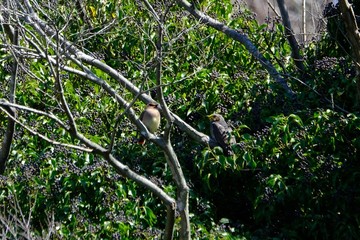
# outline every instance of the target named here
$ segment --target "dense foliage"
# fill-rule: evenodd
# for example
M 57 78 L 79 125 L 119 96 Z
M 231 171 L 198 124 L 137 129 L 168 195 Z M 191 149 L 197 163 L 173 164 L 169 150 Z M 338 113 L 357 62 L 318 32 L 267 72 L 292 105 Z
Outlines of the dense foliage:
M 172 141 L 191 189 L 190 202 L 192 238 L 200 239 L 360 239 L 360 191 L 358 187 L 360 180 L 360 118 L 356 103 L 355 71 L 351 56 L 340 54 L 331 34 L 321 31 L 321 37 L 303 48 L 306 70 L 306 74 L 298 72 L 291 57 L 291 49 L 284 34 L 284 29 L 277 19 L 270 19 L 268 24 L 259 25 L 250 12 L 241 6 L 235 13 L 229 1 L 199 1 L 198 8 L 248 35 L 250 39 L 284 76 L 297 94 L 296 99 L 289 98 L 260 65 L 241 44 L 193 19 L 189 14 L 174 5 L 166 16 L 166 32 L 164 39 L 163 79 L 165 99 L 171 110 L 199 131 L 209 134 L 208 114 L 219 112 L 232 124 L 238 144 L 233 146 L 235 155 L 224 157 L 220 148 L 211 148 L 199 145 L 174 125 Z M 13 234 L 9 231 L 6 236 L 16 238 L 25 235 L 33 238 L 50 234 L 55 239 L 147 239 L 160 238 L 164 225 L 165 212 L 159 200 L 133 182 L 122 177 L 105 161 L 91 154 L 56 146 L 41 139 L 18 125 L 7 170 L 0 178 L 0 226 L 12 228 Z M 61 2 L 46 9 L 48 16 L 54 19 L 54 27 L 61 29 L 65 36 L 116 69 L 146 91 L 154 87 L 155 70 L 153 62 L 157 27 L 152 15 L 140 1 L 106 1 L 86 0 L 87 22 L 81 17 L 76 6 L 66 6 Z M 67 98 L 82 133 L 98 143 L 108 144 L 114 122 L 108 122 L 122 112 L 110 96 L 97 86 L 66 72 L 62 72 Z M 174 195 L 176 191 L 162 152 L 150 143 L 143 147 L 133 143 L 137 131 L 125 118 L 121 123 L 115 155 L 124 163 Z M 53 89 L 48 88 L 53 80 L 49 68 L 44 62 L 26 59 L 24 63 L 35 76 L 22 71 L 16 94 L 18 103 L 42 110 L 58 111 L 52 97 Z M 47 136 L 65 142 L 72 142 L 71 136 L 56 127 L 54 122 L 35 114 L 21 111 L 18 118 Z M 1 52 L 0 82 L 0 98 L 7 98 L 10 61 L 6 52 Z M 108 32 L 92 35 L 113 19 L 115 23 Z M 5 130 L 6 116 L 0 112 L 0 140 Z M 152 1 L 156 12 L 160 13 L 167 3 Z M 121 91 L 121 86 L 104 75 L 115 88 Z M 145 106 L 138 101 L 135 106 L 138 111 Z M 73 19 L 63 28 L 63 24 L 69 18 Z M 22 225 L 29 218 L 30 226 Z M 124 97 L 130 100 L 133 96 L 129 94 Z

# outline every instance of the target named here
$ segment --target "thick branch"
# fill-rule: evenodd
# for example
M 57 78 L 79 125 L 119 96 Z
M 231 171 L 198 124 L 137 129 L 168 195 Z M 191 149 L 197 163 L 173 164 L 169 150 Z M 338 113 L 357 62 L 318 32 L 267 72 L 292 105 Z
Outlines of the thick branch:
M 189 188 L 187 185 L 181 166 L 179 162 L 176 154 L 170 143 L 171 142 L 164 142 L 164 145 L 160 145 L 165 153 L 166 158 L 173 175 L 175 181 L 178 188 L 177 201 L 177 209 L 181 217 L 181 223 L 180 221 L 181 228 L 180 235 L 180 239 L 184 240 L 186 239 L 190 239 L 190 230 L 189 207 Z
M 341 13 L 341 15 L 344 21 L 348 40 L 349 40 L 352 49 L 352 53 L 354 58 L 354 62 L 356 66 L 357 72 L 356 86 L 357 88 L 357 97 L 356 104 L 359 105 L 360 103 L 360 34 L 353 9 L 348 0 L 340 0 L 339 2 L 339 6 Z
M 16 116 L 16 112 L 15 110 L 11 108 L 7 108 L 6 110 L 4 109 L 8 115 L 7 122 L 8 122 L 6 130 L 3 141 L 1 145 L 0 154 L 0 174 L 4 173 L 6 167 L 6 163 L 9 157 L 13 138 L 15 129 L 15 121 L 10 117 L 14 117 Z
M 163 201 L 165 205 L 169 206 L 173 209 L 175 209 L 176 203 L 174 199 L 172 198 L 160 188 L 149 180 L 142 176 L 136 173 L 131 170 L 125 165 L 123 164 L 110 154 L 106 155 L 103 155 L 106 160 L 122 175 L 127 177 L 133 180 L 140 185 L 148 189 L 152 192 Z
M 284 0 L 277 0 L 278 4 L 281 14 L 283 22 L 283 24 L 285 27 L 285 33 L 288 41 L 292 50 L 292 57 L 297 68 L 302 72 L 304 72 L 304 69 L 303 58 L 300 53 L 300 49 L 298 44 L 291 26 L 290 18 L 289 17 L 288 12 L 285 5 Z
M 348 39 L 352 48 L 352 51 L 356 60 L 357 65 L 359 65 L 360 63 L 360 32 L 359 32 L 354 12 L 348 0 L 340 0 L 339 3 L 342 18 L 344 21 L 345 25 Z
M 246 48 L 261 64 L 268 72 L 273 79 L 282 87 L 283 87 L 287 94 L 291 97 L 295 97 L 295 94 L 288 85 L 284 78 L 280 75 L 272 64 L 260 53 L 256 47 L 247 37 L 247 36 L 235 30 L 230 28 L 226 25 L 214 19 L 202 12 L 196 9 L 194 5 L 185 0 L 176 0 L 179 5 L 183 7 L 197 19 L 198 19 L 209 26 L 225 34 L 229 37 L 243 44 Z
M 167 121 L 166 128 L 165 126 L 164 142 L 169 144 L 164 144 L 163 148 L 164 147 L 171 147 L 171 142 L 170 135 L 172 124 L 172 119 L 169 113 L 169 110 L 164 100 L 163 93 L 161 85 L 162 85 L 162 50 L 163 30 L 162 25 L 164 21 L 164 16 L 158 17 L 155 11 L 153 11 L 151 4 L 146 0 L 144 0 L 146 6 L 150 9 L 158 23 L 158 39 L 156 44 L 157 54 L 156 77 L 157 84 L 158 86 L 156 90 L 157 96 L 159 100 L 164 114 Z M 167 218 L 165 229 L 164 239 L 169 240 L 173 239 L 174 224 L 175 222 L 172 213 L 172 209 L 168 209 L 167 215 L 171 218 Z M 171 168 L 174 178 L 177 173 L 173 168 Z M 168 162 L 169 165 L 172 166 L 174 162 Z M 184 218 L 181 218 L 181 222 L 185 220 Z M 177 187 L 182 188 L 178 184 Z M 165 154 L 166 156 L 166 151 Z
M 15 130 L 15 122 L 13 118 L 16 118 L 16 110 L 12 108 L 8 108 L 7 111 L 8 115 L 7 122 L 7 126 L 5 134 L 3 141 L 1 145 L 0 154 L 0 174 L 4 173 L 6 167 L 6 163 L 9 157 Z M 9 89 L 10 89 L 9 95 L 9 99 L 11 103 L 15 103 L 15 96 L 17 79 L 18 69 L 18 60 L 13 51 L 13 60 L 11 76 Z M 17 29 L 16 29 L 8 33 L 9 38 L 12 39 L 12 45 L 17 46 L 19 42 L 19 38 Z
M 157 86 L 157 96 L 161 104 L 163 110 L 163 114 L 167 121 L 163 142 L 158 142 L 160 147 L 163 149 L 168 164 L 172 172 L 173 178 L 175 182 L 178 189 L 177 209 L 179 212 L 181 217 L 180 224 L 181 225 L 180 232 L 180 239 L 190 239 L 189 202 L 188 200 L 189 196 L 189 189 L 186 182 L 184 175 L 176 154 L 172 147 L 171 142 L 170 134 L 173 123 L 173 118 L 164 99 L 162 85 L 162 78 L 163 40 L 163 32 L 164 30 L 162 26 L 165 21 L 167 12 L 170 11 L 168 7 L 160 17 L 155 17 L 160 19 L 160 22 L 158 24 L 158 38 L 156 43 L 157 55 L 156 76 Z M 165 232 L 165 239 L 173 239 L 173 226 L 174 220 L 171 218 L 167 220 Z M 152 6 L 145 0 L 144 0 L 147 6 Z M 168 216 L 170 214 L 168 211 Z

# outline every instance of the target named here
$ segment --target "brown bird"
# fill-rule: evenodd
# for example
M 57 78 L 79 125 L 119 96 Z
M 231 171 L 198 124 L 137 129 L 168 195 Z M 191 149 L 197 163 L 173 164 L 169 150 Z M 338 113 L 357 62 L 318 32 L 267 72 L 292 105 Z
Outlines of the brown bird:
M 140 119 L 147 128 L 150 133 L 154 134 L 157 130 L 159 128 L 160 124 L 161 117 L 158 104 L 155 102 L 151 102 L 147 104 L 147 106 L 140 116 Z M 140 136 L 138 143 L 142 145 L 145 144 L 146 141 L 144 136 Z
M 232 150 L 231 146 L 236 143 L 235 137 L 231 135 L 232 130 L 225 121 L 223 117 L 219 114 L 212 114 L 208 116 L 211 122 L 210 129 L 211 136 L 218 144 L 223 150 L 225 156 L 230 156 L 234 154 Z

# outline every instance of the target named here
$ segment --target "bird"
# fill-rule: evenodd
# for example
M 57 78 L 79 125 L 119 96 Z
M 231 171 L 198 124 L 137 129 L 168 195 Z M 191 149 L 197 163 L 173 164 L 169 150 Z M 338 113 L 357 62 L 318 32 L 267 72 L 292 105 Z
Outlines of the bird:
M 236 142 L 235 137 L 231 135 L 232 130 L 228 125 L 224 119 L 220 114 L 212 114 L 207 117 L 209 118 L 211 123 L 210 126 L 210 130 L 211 136 L 223 150 L 224 155 L 226 156 L 230 156 L 234 154 L 231 147 L 232 145 L 236 144 Z
M 154 134 L 160 126 L 161 116 L 158 103 L 154 102 L 149 102 L 151 103 L 148 103 L 144 111 L 141 113 L 140 118 L 140 119 L 147 128 L 150 133 Z M 139 144 L 144 145 L 146 141 L 145 137 L 141 135 L 138 141 Z

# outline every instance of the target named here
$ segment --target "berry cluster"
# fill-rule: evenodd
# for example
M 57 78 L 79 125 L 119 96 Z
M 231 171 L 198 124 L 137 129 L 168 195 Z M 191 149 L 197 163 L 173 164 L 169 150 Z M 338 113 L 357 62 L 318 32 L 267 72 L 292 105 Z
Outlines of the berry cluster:
M 316 70 L 329 71 L 333 70 L 339 63 L 338 59 L 334 57 L 324 57 L 324 58 L 320 60 L 316 60 L 314 63 L 314 66 Z

